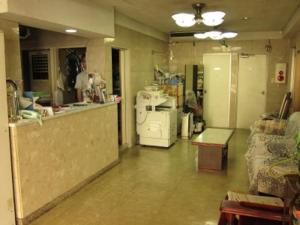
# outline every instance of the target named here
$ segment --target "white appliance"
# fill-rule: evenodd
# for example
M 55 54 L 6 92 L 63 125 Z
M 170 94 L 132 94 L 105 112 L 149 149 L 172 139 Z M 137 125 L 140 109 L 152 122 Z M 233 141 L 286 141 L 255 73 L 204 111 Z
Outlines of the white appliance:
M 163 91 L 159 90 L 151 89 L 147 88 L 147 90 L 139 91 L 137 94 L 136 103 L 136 119 L 137 133 L 139 136 L 139 143 L 142 145 L 156 146 L 163 147 L 168 147 L 172 144 L 177 140 L 177 115 L 176 102 L 175 98 L 163 93 Z
M 193 113 L 184 113 L 182 117 L 182 121 L 181 134 L 182 139 L 190 139 L 192 136 L 194 128 L 193 115 Z

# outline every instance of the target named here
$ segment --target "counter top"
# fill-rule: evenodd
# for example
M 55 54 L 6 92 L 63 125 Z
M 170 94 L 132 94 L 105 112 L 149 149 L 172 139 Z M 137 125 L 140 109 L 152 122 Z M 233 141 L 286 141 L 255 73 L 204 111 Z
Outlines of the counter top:
M 73 104 L 69 104 L 72 105 L 68 108 L 66 108 L 57 113 L 56 113 L 52 116 L 43 117 L 42 120 L 42 122 L 58 118 L 65 116 L 74 114 L 79 113 L 83 111 L 101 108 L 104 107 L 106 107 L 117 104 L 116 102 L 110 102 L 102 104 L 92 103 L 87 104 L 89 105 L 79 106 L 74 106 Z M 23 119 L 21 120 L 20 120 L 15 123 L 9 123 L 9 127 L 22 126 L 37 122 L 39 121 L 36 119 Z

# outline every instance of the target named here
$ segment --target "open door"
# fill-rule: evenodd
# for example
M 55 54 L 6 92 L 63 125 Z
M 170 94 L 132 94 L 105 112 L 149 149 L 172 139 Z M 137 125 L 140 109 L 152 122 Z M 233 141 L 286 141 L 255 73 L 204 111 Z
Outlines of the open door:
M 119 146 L 124 147 L 124 146 L 128 145 L 127 139 L 126 108 L 126 91 L 125 86 L 126 76 L 125 51 L 127 50 L 122 49 L 112 48 L 112 72 L 113 94 L 116 95 L 121 96 L 121 101 L 118 105 L 118 136 Z
M 296 54 L 295 63 L 295 72 L 294 83 L 294 87 L 293 92 L 294 90 L 293 98 L 294 96 L 293 103 L 293 110 L 296 111 L 300 111 L 300 53 L 298 53 Z
M 207 127 L 222 127 L 227 128 L 229 127 L 230 97 L 231 70 L 231 53 L 215 53 L 213 54 L 204 54 L 203 59 L 205 79 L 204 84 L 204 99 L 203 116 L 206 123 Z

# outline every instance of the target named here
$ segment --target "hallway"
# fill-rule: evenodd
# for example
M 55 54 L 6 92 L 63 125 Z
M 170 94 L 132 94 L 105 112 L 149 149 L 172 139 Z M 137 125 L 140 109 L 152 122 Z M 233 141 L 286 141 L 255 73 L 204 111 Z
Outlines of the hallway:
M 125 152 L 121 157 L 121 163 L 101 176 L 93 182 L 30 224 L 31 225 L 153 225 L 216 225 L 219 214 L 218 210 L 220 202 L 226 194 L 227 190 L 233 190 L 248 191 L 248 180 L 244 155 L 247 147 L 245 142 L 250 132 L 243 130 L 236 130 L 229 144 L 229 156 L 227 169 L 220 172 L 206 171 L 195 172 L 195 153 L 196 147 L 189 141 L 179 139 L 170 149 L 164 149 L 138 146 Z

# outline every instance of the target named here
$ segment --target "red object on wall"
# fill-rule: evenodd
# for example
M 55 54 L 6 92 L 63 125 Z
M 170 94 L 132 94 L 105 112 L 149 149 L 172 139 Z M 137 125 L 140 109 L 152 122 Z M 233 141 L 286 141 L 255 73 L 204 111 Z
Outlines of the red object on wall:
M 281 69 L 281 72 L 280 70 L 277 76 L 277 80 L 279 81 L 283 81 L 284 79 L 284 73 Z
M 286 63 L 277 63 L 275 67 L 276 67 L 275 70 L 275 83 L 277 83 L 281 84 L 285 83 L 286 79 Z

